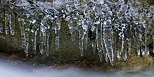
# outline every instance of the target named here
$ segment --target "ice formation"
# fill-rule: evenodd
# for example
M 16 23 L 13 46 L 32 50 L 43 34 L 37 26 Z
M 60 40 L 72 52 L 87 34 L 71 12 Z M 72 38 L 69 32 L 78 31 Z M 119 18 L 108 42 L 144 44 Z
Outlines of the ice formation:
M 91 45 L 93 49 L 93 54 L 98 53 L 101 62 L 104 57 L 106 61 L 112 63 L 114 62 L 115 58 L 120 59 L 127 60 L 127 58 L 130 53 L 132 47 L 136 48 L 137 55 L 149 55 L 149 47 L 148 40 L 151 39 L 153 40 L 153 53 L 154 51 L 154 7 L 147 4 L 142 3 L 135 0 L 87 0 L 89 1 L 83 0 L 56 0 L 52 2 L 29 1 L 24 0 L 13 2 L 5 1 L 1 0 L 1 4 L 4 5 L 9 3 L 8 9 L 0 10 L 0 33 L 4 34 L 9 35 L 9 34 L 14 35 L 15 21 L 20 22 L 18 26 L 20 26 L 23 46 L 25 54 L 28 55 L 31 48 L 34 54 L 38 53 L 49 55 L 48 53 L 52 51 L 50 42 L 51 35 L 54 36 L 54 43 L 57 50 L 60 46 L 60 32 L 62 26 L 61 21 L 64 20 L 68 23 L 67 26 L 68 26 L 72 41 L 76 40 L 75 36 L 79 36 L 79 47 L 81 56 L 84 56 L 84 52 L 87 48 L 89 41 L 92 41 Z M 15 10 L 20 11 L 15 13 L 11 12 Z M 0 6 L 1 9 L 7 6 Z M 54 35 L 50 33 L 54 30 Z M 16 16 L 17 20 L 14 19 Z

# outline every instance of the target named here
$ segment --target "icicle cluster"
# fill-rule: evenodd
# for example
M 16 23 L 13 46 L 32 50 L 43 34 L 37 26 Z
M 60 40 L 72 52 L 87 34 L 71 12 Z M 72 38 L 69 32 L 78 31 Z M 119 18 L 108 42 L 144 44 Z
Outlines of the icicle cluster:
M 17 3 L 13 6 L 18 7 L 18 9 L 22 9 L 22 11 L 18 13 L 18 20 L 20 24 L 23 46 L 25 50 L 26 55 L 28 56 L 31 46 L 34 54 L 36 54 L 38 50 L 42 54 L 48 55 L 49 51 L 52 51 L 50 41 L 51 35 L 51 31 L 54 31 L 55 45 L 56 49 L 58 49 L 60 45 L 60 30 L 62 25 L 61 20 L 63 19 L 68 22 L 68 26 L 72 41 L 76 40 L 75 36 L 79 36 L 79 48 L 82 57 L 84 54 L 84 50 L 87 50 L 88 41 L 92 41 L 91 45 L 92 45 L 94 55 L 97 51 L 101 62 L 103 57 L 108 62 L 113 63 L 115 58 L 120 59 L 127 60 L 127 58 L 130 53 L 132 47 L 136 48 L 137 55 L 149 55 L 149 47 L 148 40 L 151 39 L 153 40 L 153 53 L 154 51 L 154 23 L 153 25 L 154 19 L 154 6 L 150 6 L 139 2 L 134 0 L 88 0 L 90 1 L 82 0 L 56 0 L 53 2 L 41 2 L 37 1 L 27 2 L 26 0 Z M 4 14 L 0 12 L 0 16 L 5 15 L 5 21 L 0 22 L 0 31 L 1 33 L 5 32 L 6 34 L 11 33 L 12 35 L 14 24 L 12 20 L 14 15 L 10 12 L 5 12 Z M 3 26 L 4 23 L 4 28 Z
M 14 35 L 15 31 L 14 32 L 15 28 L 15 21 L 16 23 L 15 18 L 15 14 L 11 12 L 13 11 L 10 9 L 9 11 L 8 8 L 4 8 L 3 5 L 1 5 L 0 10 L 0 34 L 10 35 Z M 7 6 L 7 5 L 6 4 L 6 6 Z M 8 7 L 9 7 L 9 6 L 8 5 Z

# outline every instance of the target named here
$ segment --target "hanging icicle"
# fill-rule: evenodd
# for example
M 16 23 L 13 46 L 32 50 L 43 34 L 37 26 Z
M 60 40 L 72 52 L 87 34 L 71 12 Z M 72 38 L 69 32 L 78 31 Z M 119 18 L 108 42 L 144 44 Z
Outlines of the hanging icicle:
M 63 37 L 61 37 L 61 27 L 63 27 L 62 20 L 66 21 L 68 29 L 71 38 L 73 42 L 79 39 L 79 47 L 81 56 L 84 56 L 85 51 L 90 43 L 93 50 L 91 53 L 98 54 L 101 62 L 104 60 L 113 64 L 115 59 L 122 60 L 126 61 L 128 57 L 131 53 L 131 49 L 133 46 L 136 50 L 137 55 L 141 56 L 147 55 L 147 57 L 150 53 L 149 39 L 153 39 L 153 53 L 154 51 L 154 41 L 153 28 L 154 26 L 152 22 L 154 21 L 153 11 L 150 6 L 137 1 L 113 0 L 88 0 L 90 1 L 82 0 L 84 1 L 76 0 L 55 0 L 52 2 L 47 2 L 33 1 L 29 2 L 25 0 L 26 1 L 20 1 L 11 6 L 10 9 L 0 10 L 0 34 L 11 35 L 15 35 L 16 14 L 12 12 L 13 9 L 20 10 L 18 14 L 18 20 L 21 31 L 22 42 L 25 53 L 27 57 L 31 53 L 31 49 L 33 54 L 41 53 L 42 55 L 46 54 L 47 56 L 52 50 L 50 45 L 51 41 L 50 41 L 52 36 L 54 37 L 54 45 L 56 52 L 60 48 L 61 42 L 60 42 Z M 5 4 L 7 1 L 2 0 L 1 3 Z M 17 8 L 13 8 L 14 5 Z M 53 35 L 51 35 L 53 31 Z

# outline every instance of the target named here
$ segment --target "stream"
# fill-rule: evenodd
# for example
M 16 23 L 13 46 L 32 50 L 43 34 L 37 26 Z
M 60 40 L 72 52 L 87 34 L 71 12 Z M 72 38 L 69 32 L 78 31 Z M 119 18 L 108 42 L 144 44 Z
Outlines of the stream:
M 0 77 L 125 77 L 123 76 L 128 77 L 153 77 L 154 70 L 153 70 L 154 68 L 151 68 L 152 66 L 144 68 L 138 67 L 135 68 L 130 70 L 126 70 L 112 71 L 95 71 L 87 70 L 82 68 L 70 67 L 62 69 L 56 69 L 43 67 L 39 68 L 41 67 L 34 67 L 27 64 L 18 64 L 20 65 L 13 64 L 5 60 L 0 60 Z

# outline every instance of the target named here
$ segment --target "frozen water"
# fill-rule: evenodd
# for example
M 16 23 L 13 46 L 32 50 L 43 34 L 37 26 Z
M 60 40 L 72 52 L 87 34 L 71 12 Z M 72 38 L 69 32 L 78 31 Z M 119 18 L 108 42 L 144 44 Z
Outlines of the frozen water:
M 153 6 L 136 1 L 132 0 L 131 1 L 119 0 L 91 0 L 87 1 L 83 0 L 55 0 L 52 2 L 48 2 L 32 1 L 30 2 L 26 0 L 22 0 L 11 5 L 4 10 L 0 10 L 1 11 L 0 16 L 0 33 L 8 35 L 14 35 L 15 27 L 16 17 L 20 23 L 19 26 L 20 26 L 22 39 L 23 47 L 27 56 L 29 55 L 29 50 L 32 49 L 35 55 L 39 49 L 39 53 L 49 55 L 50 52 L 52 52 L 51 46 L 51 42 L 50 40 L 53 35 L 54 37 L 55 48 L 57 51 L 60 47 L 60 39 L 64 38 L 60 36 L 60 32 L 63 25 L 61 22 L 64 20 L 66 21 L 72 41 L 75 41 L 78 35 L 79 41 L 79 47 L 81 56 L 84 56 L 84 52 L 87 48 L 88 44 L 92 44 L 93 52 L 94 54 L 98 53 L 100 60 L 104 59 L 108 62 L 114 63 L 115 58 L 122 60 L 126 60 L 131 52 L 132 47 L 136 48 L 137 55 L 149 55 L 150 50 L 148 42 L 149 38 L 154 40 L 154 24 L 153 26 L 154 17 L 154 13 Z M 6 5 L 5 0 L 0 4 Z M 20 11 L 16 13 L 11 12 L 15 10 Z M 153 42 L 153 53 L 154 51 L 154 41 Z M 4 8 L 1 5 L 0 8 Z M 51 34 L 52 31 L 55 34 Z

